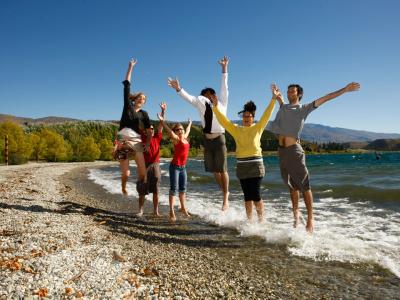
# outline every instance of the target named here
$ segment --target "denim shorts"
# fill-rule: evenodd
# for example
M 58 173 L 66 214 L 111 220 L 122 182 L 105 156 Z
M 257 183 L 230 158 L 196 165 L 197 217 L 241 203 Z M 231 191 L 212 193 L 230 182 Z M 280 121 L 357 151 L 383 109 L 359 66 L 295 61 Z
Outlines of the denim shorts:
M 170 195 L 176 195 L 177 191 L 180 193 L 186 193 L 187 179 L 186 167 L 184 166 L 177 166 L 171 163 L 169 167 L 170 185 Z

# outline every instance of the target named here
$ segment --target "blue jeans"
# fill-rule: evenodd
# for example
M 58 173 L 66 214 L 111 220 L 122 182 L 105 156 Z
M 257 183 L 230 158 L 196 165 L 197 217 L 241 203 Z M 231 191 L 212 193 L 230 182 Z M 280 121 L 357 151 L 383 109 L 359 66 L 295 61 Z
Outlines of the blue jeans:
M 184 193 L 186 190 L 187 182 L 187 178 L 186 167 L 184 166 L 177 166 L 173 164 L 170 164 L 169 168 L 170 184 L 170 195 L 176 195 L 178 189 L 179 193 Z

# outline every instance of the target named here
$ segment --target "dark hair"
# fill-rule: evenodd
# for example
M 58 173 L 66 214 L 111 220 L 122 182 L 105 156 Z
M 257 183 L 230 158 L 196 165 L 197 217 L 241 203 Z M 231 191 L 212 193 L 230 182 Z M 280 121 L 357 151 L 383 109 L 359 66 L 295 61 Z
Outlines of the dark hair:
M 243 110 L 238 113 L 239 115 L 245 112 L 250 112 L 253 116 L 253 117 L 255 116 L 256 106 L 254 102 L 250 100 L 251 101 L 249 101 L 244 105 Z
M 205 96 L 208 92 L 212 94 L 212 95 L 216 95 L 216 93 L 214 89 L 212 88 L 207 87 L 205 88 L 201 91 L 200 95 Z
M 300 101 L 303 95 L 303 89 L 300 85 L 296 84 L 290 84 L 288 87 L 288 89 L 294 87 L 297 89 L 297 94 L 299 98 L 299 102 Z

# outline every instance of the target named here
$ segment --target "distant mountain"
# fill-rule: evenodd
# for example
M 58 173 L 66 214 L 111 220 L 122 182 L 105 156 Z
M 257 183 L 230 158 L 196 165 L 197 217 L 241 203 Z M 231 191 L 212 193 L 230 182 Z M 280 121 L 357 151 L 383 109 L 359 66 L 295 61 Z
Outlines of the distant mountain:
M 349 142 L 368 142 L 373 141 L 379 139 L 400 139 L 400 134 L 378 133 L 366 131 L 349 129 L 334 127 L 327 126 L 318 124 L 314 124 L 308 123 L 304 127 L 301 138 L 305 140 L 321 143 L 332 142 L 340 143 Z
M 0 114 L 0 123 L 4 122 L 7 120 L 11 120 L 22 125 L 27 124 L 48 124 L 48 125 L 52 124 L 56 124 L 70 122 L 76 122 L 81 120 L 75 119 L 62 117 L 58 117 L 52 116 L 34 119 L 32 118 L 21 117 L 17 117 L 12 115 Z

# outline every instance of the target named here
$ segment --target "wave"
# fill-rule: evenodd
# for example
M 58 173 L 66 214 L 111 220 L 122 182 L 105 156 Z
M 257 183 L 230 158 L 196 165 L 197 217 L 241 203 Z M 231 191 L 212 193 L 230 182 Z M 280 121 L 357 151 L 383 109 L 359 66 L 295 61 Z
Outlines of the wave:
M 327 193 L 334 198 L 346 198 L 357 201 L 372 201 L 376 202 L 387 201 L 400 201 L 400 189 L 383 189 L 379 188 L 362 186 L 358 185 L 353 185 L 347 184 L 349 185 L 329 186 L 324 186 L 312 187 L 315 195 Z

